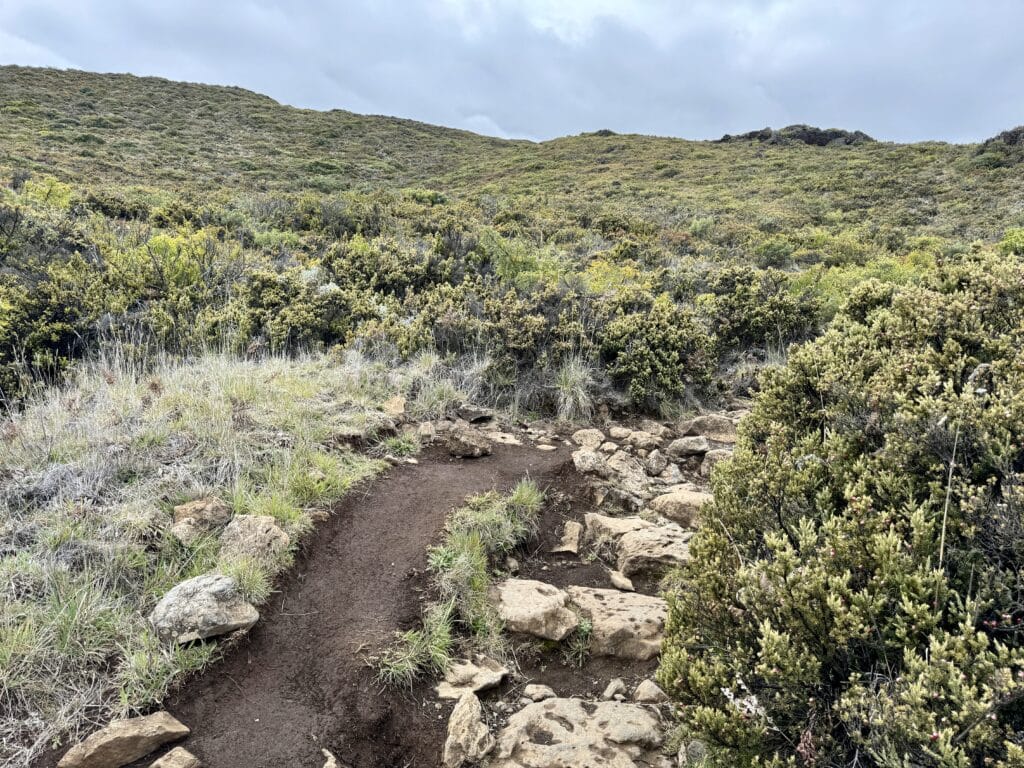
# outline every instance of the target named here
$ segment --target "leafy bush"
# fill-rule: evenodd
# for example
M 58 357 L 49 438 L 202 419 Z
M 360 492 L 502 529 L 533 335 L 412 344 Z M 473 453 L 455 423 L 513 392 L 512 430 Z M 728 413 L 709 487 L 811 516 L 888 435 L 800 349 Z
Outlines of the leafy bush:
M 715 498 L 692 545 L 693 558 L 670 588 L 670 618 L 659 677 L 680 702 L 684 735 L 706 743 L 709 765 L 827 765 L 944 766 L 1019 765 L 1024 753 L 1024 617 L 1020 569 L 1024 556 L 1024 266 L 1019 259 L 987 256 L 944 265 L 922 285 L 892 291 L 877 283 L 863 287 L 820 339 L 792 351 L 787 366 L 769 375 L 732 460 L 720 466 L 713 479 Z

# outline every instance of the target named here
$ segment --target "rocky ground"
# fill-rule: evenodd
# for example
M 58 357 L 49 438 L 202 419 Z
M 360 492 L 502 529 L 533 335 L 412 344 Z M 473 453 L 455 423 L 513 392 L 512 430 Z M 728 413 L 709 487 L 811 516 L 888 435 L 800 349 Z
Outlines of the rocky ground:
M 63 755 L 50 755 L 40 766 L 267 766 L 455 766 L 485 764 L 501 768 L 558 768 L 562 766 L 670 766 L 687 759 L 666 749 L 672 711 L 653 679 L 668 609 L 657 588 L 664 573 L 689 558 L 689 541 L 699 521 L 711 467 L 730 453 L 740 410 L 669 424 L 647 421 L 630 426 L 611 423 L 562 435 L 547 424 L 503 425 L 489 412 L 468 408 L 453 419 L 405 426 L 430 448 L 377 481 L 364 493 L 351 494 L 318 529 L 262 615 L 237 596 L 230 580 L 212 573 L 179 585 L 160 602 L 150 619 L 169 643 L 186 643 L 229 632 L 237 633 L 225 660 L 182 687 L 161 713 L 109 725 Z M 381 689 L 368 662 L 398 630 L 414 626 L 429 585 L 424 577 L 426 550 L 442 528 L 446 513 L 475 492 L 507 487 L 528 474 L 548 492 L 538 537 L 499 566 L 489 594 L 511 643 L 512 652 L 502 661 L 478 656 L 457 661 L 442 680 L 405 693 Z M 234 519 L 222 531 L 223 542 L 253 557 L 287 544 L 266 521 Z M 222 511 L 209 504 L 181 511 L 182 536 L 197 528 L 224 524 Z

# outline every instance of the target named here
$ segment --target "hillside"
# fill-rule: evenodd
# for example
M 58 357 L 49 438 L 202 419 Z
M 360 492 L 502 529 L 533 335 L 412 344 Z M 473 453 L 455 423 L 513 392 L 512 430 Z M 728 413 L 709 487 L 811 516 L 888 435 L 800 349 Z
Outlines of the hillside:
M 1024 432 L 1024 153 L 1018 128 L 978 145 L 885 143 L 857 131 L 797 125 L 704 141 L 595 132 L 538 143 L 502 140 L 400 119 L 297 109 L 240 89 L 69 71 L 0 66 L 0 406 L 0 766 L 85 766 L 122 727 L 163 721 L 169 741 L 188 732 L 168 715 L 119 725 L 162 704 L 197 727 L 188 744 L 211 764 L 319 766 L 332 749 L 363 767 L 402 764 L 474 764 L 486 755 L 499 768 L 557 764 L 564 739 L 580 765 L 606 759 L 705 766 L 1019 766 L 1024 758 L 1023 456 Z M 483 675 L 493 691 L 434 695 L 462 675 Z M 559 732 L 530 741 L 546 710 L 558 710 Z M 630 722 L 625 742 L 601 728 Z

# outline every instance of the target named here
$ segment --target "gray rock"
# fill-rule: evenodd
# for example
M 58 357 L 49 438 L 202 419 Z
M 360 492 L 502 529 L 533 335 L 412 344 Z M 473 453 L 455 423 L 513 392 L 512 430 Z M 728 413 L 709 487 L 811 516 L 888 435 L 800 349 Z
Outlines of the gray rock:
M 644 464 L 646 472 L 652 477 L 656 477 L 666 470 L 668 463 L 668 458 L 659 450 L 655 448 L 645 459 Z
M 604 457 L 592 450 L 586 449 L 580 449 L 572 453 L 572 457 L 574 465 L 577 471 L 583 474 L 594 474 L 602 477 L 606 477 L 611 473 Z
M 492 658 L 478 654 L 473 661 L 463 660 L 451 664 L 443 679 L 435 688 L 438 697 L 442 699 L 460 699 L 466 692 L 475 693 L 495 687 L 501 683 L 509 673 L 508 668 Z
M 201 763 L 194 755 L 182 747 L 176 747 L 151 764 L 150 768 L 200 768 Z
M 651 527 L 626 533 L 618 540 L 616 550 L 619 570 L 628 577 L 642 576 L 659 577 L 672 568 L 680 566 L 690 560 L 689 542 L 693 534 L 673 525 Z
M 82 742 L 71 748 L 58 763 L 58 768 L 119 768 L 143 757 L 165 744 L 184 738 L 190 733 L 190 729 L 166 712 L 158 712 L 151 715 L 115 721 L 92 734 Z
M 267 564 L 274 563 L 280 555 L 289 549 L 290 538 L 286 532 L 279 527 L 275 518 L 268 515 L 237 515 L 226 527 L 221 538 L 220 559 L 225 563 L 245 558 L 251 558 L 261 563 Z
M 609 435 L 613 440 L 622 441 L 627 439 L 632 434 L 632 429 L 617 425 L 611 427 L 609 430 Z
M 460 458 L 478 458 L 491 455 L 493 448 L 490 440 L 477 430 L 467 427 L 456 427 L 447 435 L 447 444 L 450 455 Z
M 602 694 L 602 699 L 607 701 L 614 700 L 616 696 L 624 694 L 628 690 L 624 682 L 621 678 L 615 678 L 609 682 Z
M 559 553 L 578 554 L 583 527 L 579 522 L 570 520 L 565 523 L 560 543 L 552 549 L 552 553 Z
M 700 511 L 705 504 L 713 500 L 712 494 L 695 490 L 681 489 L 657 497 L 650 502 L 650 508 L 660 515 L 687 528 L 694 527 L 699 518 Z
M 556 693 L 552 688 L 546 685 L 536 684 L 529 684 L 524 687 L 523 693 L 531 702 L 539 702 L 551 698 L 556 698 Z
M 506 579 L 490 587 L 489 596 L 507 630 L 557 641 L 562 640 L 576 628 L 579 622 L 577 615 L 567 607 L 568 597 L 566 592 L 544 582 L 522 579 Z
M 483 713 L 480 701 L 474 693 L 466 693 L 458 700 L 449 719 L 443 754 L 443 765 L 447 768 L 459 768 L 464 765 L 478 762 L 493 750 L 495 741 L 483 720 Z
M 588 702 L 577 699 L 555 698 L 531 704 L 511 716 L 498 736 L 496 749 L 489 765 L 493 768 L 568 768 L 599 766 L 603 768 L 633 768 L 640 765 L 658 765 L 658 749 L 663 742 L 661 723 L 655 714 L 642 705 L 616 702 Z
M 646 679 L 637 686 L 633 693 L 633 700 L 642 703 L 651 703 L 656 704 L 668 701 L 668 697 L 662 689 L 651 679 Z
M 259 618 L 259 612 L 238 594 L 235 580 L 227 575 L 205 574 L 188 580 L 175 586 L 160 600 L 149 616 L 149 620 L 160 637 L 166 641 L 184 643 L 220 635 L 237 630 L 250 628 Z
M 732 451 L 728 449 L 716 449 L 710 451 L 705 455 L 700 467 L 700 475 L 703 477 L 709 477 L 717 464 L 732 457 Z
M 571 586 L 567 589 L 573 603 L 591 622 L 590 649 L 593 654 L 645 661 L 659 655 L 667 616 L 667 603 L 661 598 L 634 593 L 575 586 Z
M 666 450 L 667 454 L 671 457 L 676 458 L 681 458 L 705 454 L 710 449 L 710 445 L 706 437 L 700 436 L 693 436 L 689 437 L 683 437 L 675 440 L 670 443 Z
M 605 436 L 601 431 L 595 428 L 579 429 L 571 436 L 573 443 L 585 449 L 591 450 L 595 450 L 604 442 Z
M 737 438 L 736 426 L 730 418 L 717 414 L 711 414 L 694 418 L 680 423 L 677 427 L 679 434 L 689 436 L 702 435 L 713 441 L 727 443 L 734 443 Z

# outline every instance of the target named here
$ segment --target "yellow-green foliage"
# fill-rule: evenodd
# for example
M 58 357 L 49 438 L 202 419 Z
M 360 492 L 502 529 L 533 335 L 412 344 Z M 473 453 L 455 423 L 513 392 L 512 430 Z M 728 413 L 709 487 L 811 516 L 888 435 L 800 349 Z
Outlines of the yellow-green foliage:
M 788 765 L 1019 765 L 1024 695 L 1024 610 L 1020 596 L 1020 565 L 1024 556 L 1022 469 L 1024 465 L 1024 264 L 1016 257 L 990 255 L 943 262 L 934 274 L 902 289 L 872 281 L 852 290 L 847 306 L 821 338 L 791 351 L 786 367 L 773 370 L 744 428 L 733 459 L 715 471 L 713 504 L 702 511 L 702 527 L 690 546 L 693 558 L 670 587 L 670 616 L 659 677 L 679 703 L 685 738 L 705 742 L 709 766 Z

